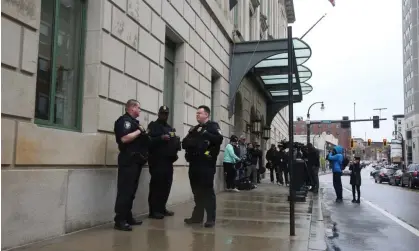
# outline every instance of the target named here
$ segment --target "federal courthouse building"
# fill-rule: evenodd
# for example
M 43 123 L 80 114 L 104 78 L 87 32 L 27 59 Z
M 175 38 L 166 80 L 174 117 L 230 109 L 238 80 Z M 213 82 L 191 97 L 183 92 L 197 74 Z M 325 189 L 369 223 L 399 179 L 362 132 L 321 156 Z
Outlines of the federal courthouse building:
M 212 108 L 212 119 L 218 122 L 225 137 L 224 148 L 231 134 L 245 134 L 250 142 L 259 142 L 265 151 L 270 144 L 288 138 L 288 123 L 287 92 L 279 85 L 287 82 L 287 54 L 279 54 L 278 50 L 287 51 L 286 27 L 295 21 L 294 0 L 15 0 L 1 0 L 2 27 L 1 85 L 2 231 L 2 248 L 9 248 L 91 227 L 112 221 L 116 194 L 117 162 L 118 149 L 113 132 L 114 121 L 124 113 L 124 103 L 129 99 L 139 99 L 142 110 L 139 120 L 144 126 L 156 119 L 159 106 L 166 105 L 171 109 L 170 122 L 181 137 L 185 136 L 191 126 L 196 124 L 195 114 L 198 106 L 204 104 Z M 174 204 L 184 202 L 192 198 L 184 152 L 179 152 L 179 159 L 175 164 L 174 180 L 169 203 Z M 297 86 L 294 92 L 296 102 L 301 101 L 301 95 L 311 91 L 311 86 L 303 82 L 311 76 L 311 72 L 300 63 L 308 58 L 300 55 L 312 52 L 304 42 L 297 39 L 294 43 L 298 73 L 293 76 Z M 146 165 L 143 170 L 134 208 L 136 215 L 147 213 L 149 173 Z M 217 191 L 224 189 L 221 151 L 215 184 Z

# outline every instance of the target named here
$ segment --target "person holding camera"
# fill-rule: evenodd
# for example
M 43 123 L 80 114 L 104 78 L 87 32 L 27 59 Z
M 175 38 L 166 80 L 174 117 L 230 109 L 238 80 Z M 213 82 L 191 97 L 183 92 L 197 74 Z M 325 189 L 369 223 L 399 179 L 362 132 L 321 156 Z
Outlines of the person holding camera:
M 257 164 L 259 157 L 258 153 L 254 148 L 253 144 L 252 143 L 248 143 L 247 145 L 246 162 L 245 161 L 246 167 L 246 179 L 247 177 L 256 188 L 257 186 Z
M 361 171 L 362 169 L 360 165 L 360 157 L 355 157 L 355 162 L 351 163 L 349 169 L 351 172 L 350 179 L 350 183 L 352 186 L 352 190 L 353 198 L 352 203 L 360 203 L 360 196 L 361 176 Z M 355 196 L 357 191 L 357 200 Z
M 281 185 L 284 185 L 284 177 L 285 179 L 285 185 L 288 185 L 289 181 L 288 180 L 288 156 L 285 152 L 285 146 L 282 144 L 278 144 L 278 151 L 276 156 L 277 170 L 277 182 L 278 180 Z
M 277 153 L 276 148 L 274 144 L 271 144 L 271 147 L 267 152 L 265 157 L 268 163 L 267 164 L 266 168 L 270 170 L 270 179 L 271 183 L 274 183 L 274 176 L 275 162 Z
M 239 191 L 236 186 L 236 182 L 235 181 L 237 172 L 235 166 L 236 164 L 240 162 L 241 159 L 235 154 L 234 147 L 237 146 L 238 142 L 238 138 L 235 134 L 230 137 L 230 142 L 225 148 L 223 164 L 225 176 L 226 184 L 226 190 L 229 191 L 239 192 Z
M 307 163 L 309 174 L 311 178 L 310 180 L 312 184 L 310 191 L 317 193 L 319 188 L 319 178 L 318 174 L 320 165 L 320 158 L 319 153 L 315 147 L 310 143 L 308 143 L 307 146 Z
M 334 147 L 332 152 L 329 152 L 327 158 L 331 163 L 333 175 L 333 184 L 335 191 L 337 197 L 336 202 L 342 202 L 343 200 L 343 194 L 342 196 L 343 191 L 341 178 L 342 174 L 342 167 L 344 159 L 343 152 L 343 148 L 339 145 Z

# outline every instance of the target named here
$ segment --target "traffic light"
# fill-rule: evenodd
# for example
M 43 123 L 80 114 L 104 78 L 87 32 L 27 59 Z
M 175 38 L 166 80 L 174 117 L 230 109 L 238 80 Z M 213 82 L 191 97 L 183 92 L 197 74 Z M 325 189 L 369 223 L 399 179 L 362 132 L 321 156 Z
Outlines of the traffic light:
M 346 128 L 351 128 L 351 122 L 349 121 L 342 121 L 341 124 L 341 128 L 346 129 L 344 128 L 348 129 Z M 342 120 L 349 120 L 349 117 L 348 116 L 344 116 L 343 115 Z
M 379 116 L 373 116 L 373 128 L 375 129 L 380 128 L 380 123 Z
M 350 146 L 352 148 L 354 148 L 354 141 L 355 140 L 351 139 Z
M 368 139 L 368 146 L 372 146 L 371 145 L 372 140 L 370 139 Z
M 383 139 L 383 145 L 386 146 L 387 146 L 387 140 L 385 139 Z

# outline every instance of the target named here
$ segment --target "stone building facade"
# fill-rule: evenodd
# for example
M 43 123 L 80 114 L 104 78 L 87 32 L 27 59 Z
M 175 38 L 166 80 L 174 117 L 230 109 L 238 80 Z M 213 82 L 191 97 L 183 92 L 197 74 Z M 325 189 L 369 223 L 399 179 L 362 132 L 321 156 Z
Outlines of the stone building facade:
M 239 127 L 249 121 L 252 112 L 266 118 L 266 105 L 262 95 L 258 94 L 251 81 L 245 78 L 240 88 L 242 108 L 232 117 L 228 116 L 228 101 L 229 93 L 229 65 L 232 48 L 237 39 L 233 30 L 239 30 L 248 39 L 283 38 L 292 0 L 260 0 L 261 5 L 254 7 L 253 1 L 243 0 L 230 11 L 228 0 L 60 0 L 2 0 L 2 109 L 1 113 L 2 137 L 2 248 L 9 248 L 91 227 L 111 221 L 116 193 L 117 159 L 118 150 L 113 133 L 114 120 L 124 112 L 124 103 L 131 98 L 138 99 L 143 107 L 139 122 L 145 125 L 156 118 L 159 106 L 164 104 L 170 107 L 172 114 L 170 121 L 182 138 L 194 123 L 197 106 L 205 104 L 211 107 L 213 119 L 220 124 L 223 134 L 227 137 L 232 133 L 246 133 L 246 127 Z M 174 204 L 192 199 L 184 154 L 180 152 L 179 159 L 175 164 L 174 180 L 169 203 Z M 137 215 L 147 213 L 147 203 L 149 176 L 147 166 L 143 170 L 133 212 Z M 279 112 L 272 123 L 271 139 L 265 143 L 274 143 L 288 136 L 288 109 Z M 221 167 L 221 152 L 215 184 L 217 191 L 221 191 L 224 185 Z M 266 17 L 269 29 L 260 33 L 261 16 Z M 249 139 L 265 144 L 260 138 L 249 134 Z M 241 23 L 235 23 L 232 13 Z M 249 8 L 255 13 L 250 17 Z

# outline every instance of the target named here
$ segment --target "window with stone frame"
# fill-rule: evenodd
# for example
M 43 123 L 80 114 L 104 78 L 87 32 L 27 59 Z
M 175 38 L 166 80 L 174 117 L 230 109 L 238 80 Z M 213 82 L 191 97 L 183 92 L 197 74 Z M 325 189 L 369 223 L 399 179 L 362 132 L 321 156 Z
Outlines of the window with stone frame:
M 86 0 L 42 0 L 41 5 L 41 13 L 39 35 L 39 44 L 36 89 L 35 118 L 35 122 L 43 125 L 69 129 L 70 130 L 81 130 L 82 104 L 84 56 L 84 46 L 86 22 Z

